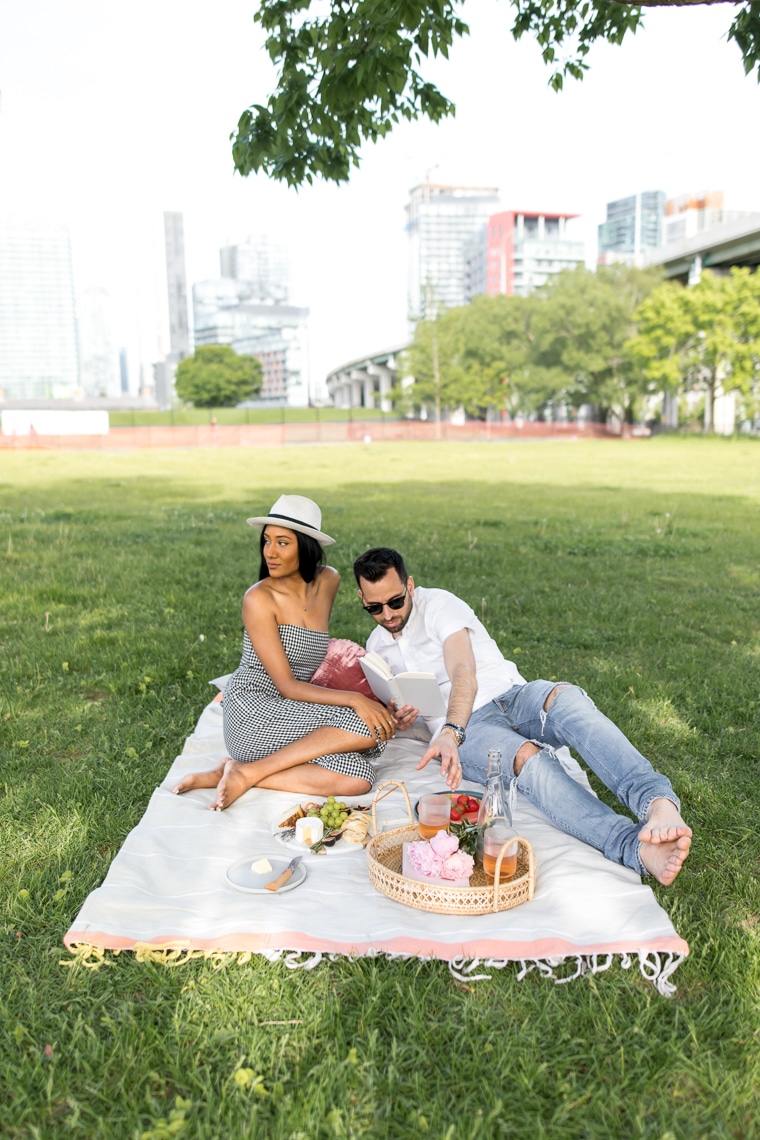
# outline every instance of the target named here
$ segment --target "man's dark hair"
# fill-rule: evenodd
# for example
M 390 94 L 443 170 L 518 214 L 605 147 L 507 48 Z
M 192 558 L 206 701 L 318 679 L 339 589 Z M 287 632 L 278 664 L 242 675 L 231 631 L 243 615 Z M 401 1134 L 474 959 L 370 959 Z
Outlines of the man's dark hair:
M 358 585 L 361 578 L 373 583 L 383 578 L 391 568 L 396 570 L 402 582 L 406 583 L 409 576 L 403 559 L 399 552 L 391 548 L 380 547 L 370 549 L 356 559 L 353 566 L 355 577 Z
M 315 538 L 298 531 L 293 531 L 297 539 L 299 558 L 299 571 L 304 581 L 308 583 L 314 580 L 318 568 L 324 561 L 324 550 Z M 264 530 L 262 528 L 260 540 L 260 552 L 261 556 L 260 565 L 259 580 L 269 577 L 269 572 L 263 552 L 265 539 Z

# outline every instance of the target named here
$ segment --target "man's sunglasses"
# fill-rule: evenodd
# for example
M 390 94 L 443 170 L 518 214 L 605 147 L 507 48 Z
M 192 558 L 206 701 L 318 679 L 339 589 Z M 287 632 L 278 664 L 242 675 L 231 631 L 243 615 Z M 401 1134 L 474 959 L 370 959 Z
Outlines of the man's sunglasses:
M 378 603 L 362 604 L 365 611 L 374 616 L 380 615 L 386 606 L 393 611 L 397 611 L 401 609 L 406 602 L 407 588 L 405 588 L 404 593 L 394 597 L 383 603 Z

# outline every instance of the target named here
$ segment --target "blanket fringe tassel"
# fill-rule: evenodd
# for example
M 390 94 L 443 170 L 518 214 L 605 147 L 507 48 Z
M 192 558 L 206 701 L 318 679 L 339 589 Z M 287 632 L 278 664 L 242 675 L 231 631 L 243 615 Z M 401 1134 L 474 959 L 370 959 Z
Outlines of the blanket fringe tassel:
M 671 952 L 642 951 L 637 954 L 621 953 L 574 955 L 542 959 L 451 959 L 447 964 L 452 977 L 461 982 L 477 982 L 491 979 L 491 974 L 475 971 L 501 969 L 517 964 L 517 980 L 522 981 L 533 969 L 559 986 L 587 974 L 600 974 L 609 969 L 618 957 L 622 969 L 630 969 L 636 956 L 641 974 L 663 997 L 671 997 L 677 990 L 670 978 L 687 955 Z M 281 962 L 287 969 L 315 969 L 323 960 L 338 961 L 347 956 L 333 953 L 288 950 L 230 951 L 202 950 L 174 945 L 162 947 L 155 944 L 137 942 L 127 950 L 110 950 L 87 943 L 77 943 L 70 947 L 71 958 L 59 962 L 64 967 L 81 967 L 94 970 L 113 965 L 121 953 L 133 953 L 137 961 L 157 963 L 169 968 L 181 966 L 192 960 L 201 959 L 211 962 L 214 968 L 247 964 L 256 957 L 262 957 L 272 963 Z M 369 952 L 365 957 L 383 957 L 390 960 L 407 960 L 416 956 L 407 954 L 380 951 Z
M 575 955 L 543 959 L 519 960 L 518 965 L 517 980 L 521 981 L 533 970 L 538 970 L 541 975 L 560 985 L 570 982 L 586 974 L 599 974 L 609 969 L 617 956 L 623 969 L 631 969 L 634 955 L 627 953 L 609 954 Z M 687 955 L 671 952 L 642 951 L 636 954 L 641 975 L 655 986 L 658 993 L 665 997 L 671 997 L 676 991 L 676 985 L 669 979 Z M 456 959 L 449 962 L 450 973 L 459 981 L 473 981 L 490 980 L 491 974 L 474 973 L 480 967 L 487 969 L 502 969 L 512 964 L 510 959 Z M 562 968 L 560 973 L 554 972 Z

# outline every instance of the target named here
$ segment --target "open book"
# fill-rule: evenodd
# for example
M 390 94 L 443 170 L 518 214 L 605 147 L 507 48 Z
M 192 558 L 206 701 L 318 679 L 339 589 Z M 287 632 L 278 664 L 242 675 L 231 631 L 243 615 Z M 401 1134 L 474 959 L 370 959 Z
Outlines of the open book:
M 398 707 L 409 705 L 417 708 L 422 716 L 429 717 L 445 716 L 446 708 L 439 686 L 433 673 L 404 672 L 394 676 L 388 664 L 377 653 L 369 652 L 358 660 L 374 694 L 387 705 L 394 701 Z

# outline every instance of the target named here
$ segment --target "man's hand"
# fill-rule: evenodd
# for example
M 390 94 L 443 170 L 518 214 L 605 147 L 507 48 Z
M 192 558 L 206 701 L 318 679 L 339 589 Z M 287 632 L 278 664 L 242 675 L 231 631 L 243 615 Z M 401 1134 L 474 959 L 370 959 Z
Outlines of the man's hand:
M 445 730 L 427 749 L 417 766 L 417 770 L 423 769 L 433 758 L 440 756 L 441 760 L 441 775 L 453 792 L 457 788 L 462 778 L 462 770 L 457 746 L 453 735 Z
M 395 721 L 397 730 L 403 730 L 408 728 L 412 725 L 419 715 L 419 710 L 413 706 L 407 705 L 398 708 L 392 703 L 389 707 Z

